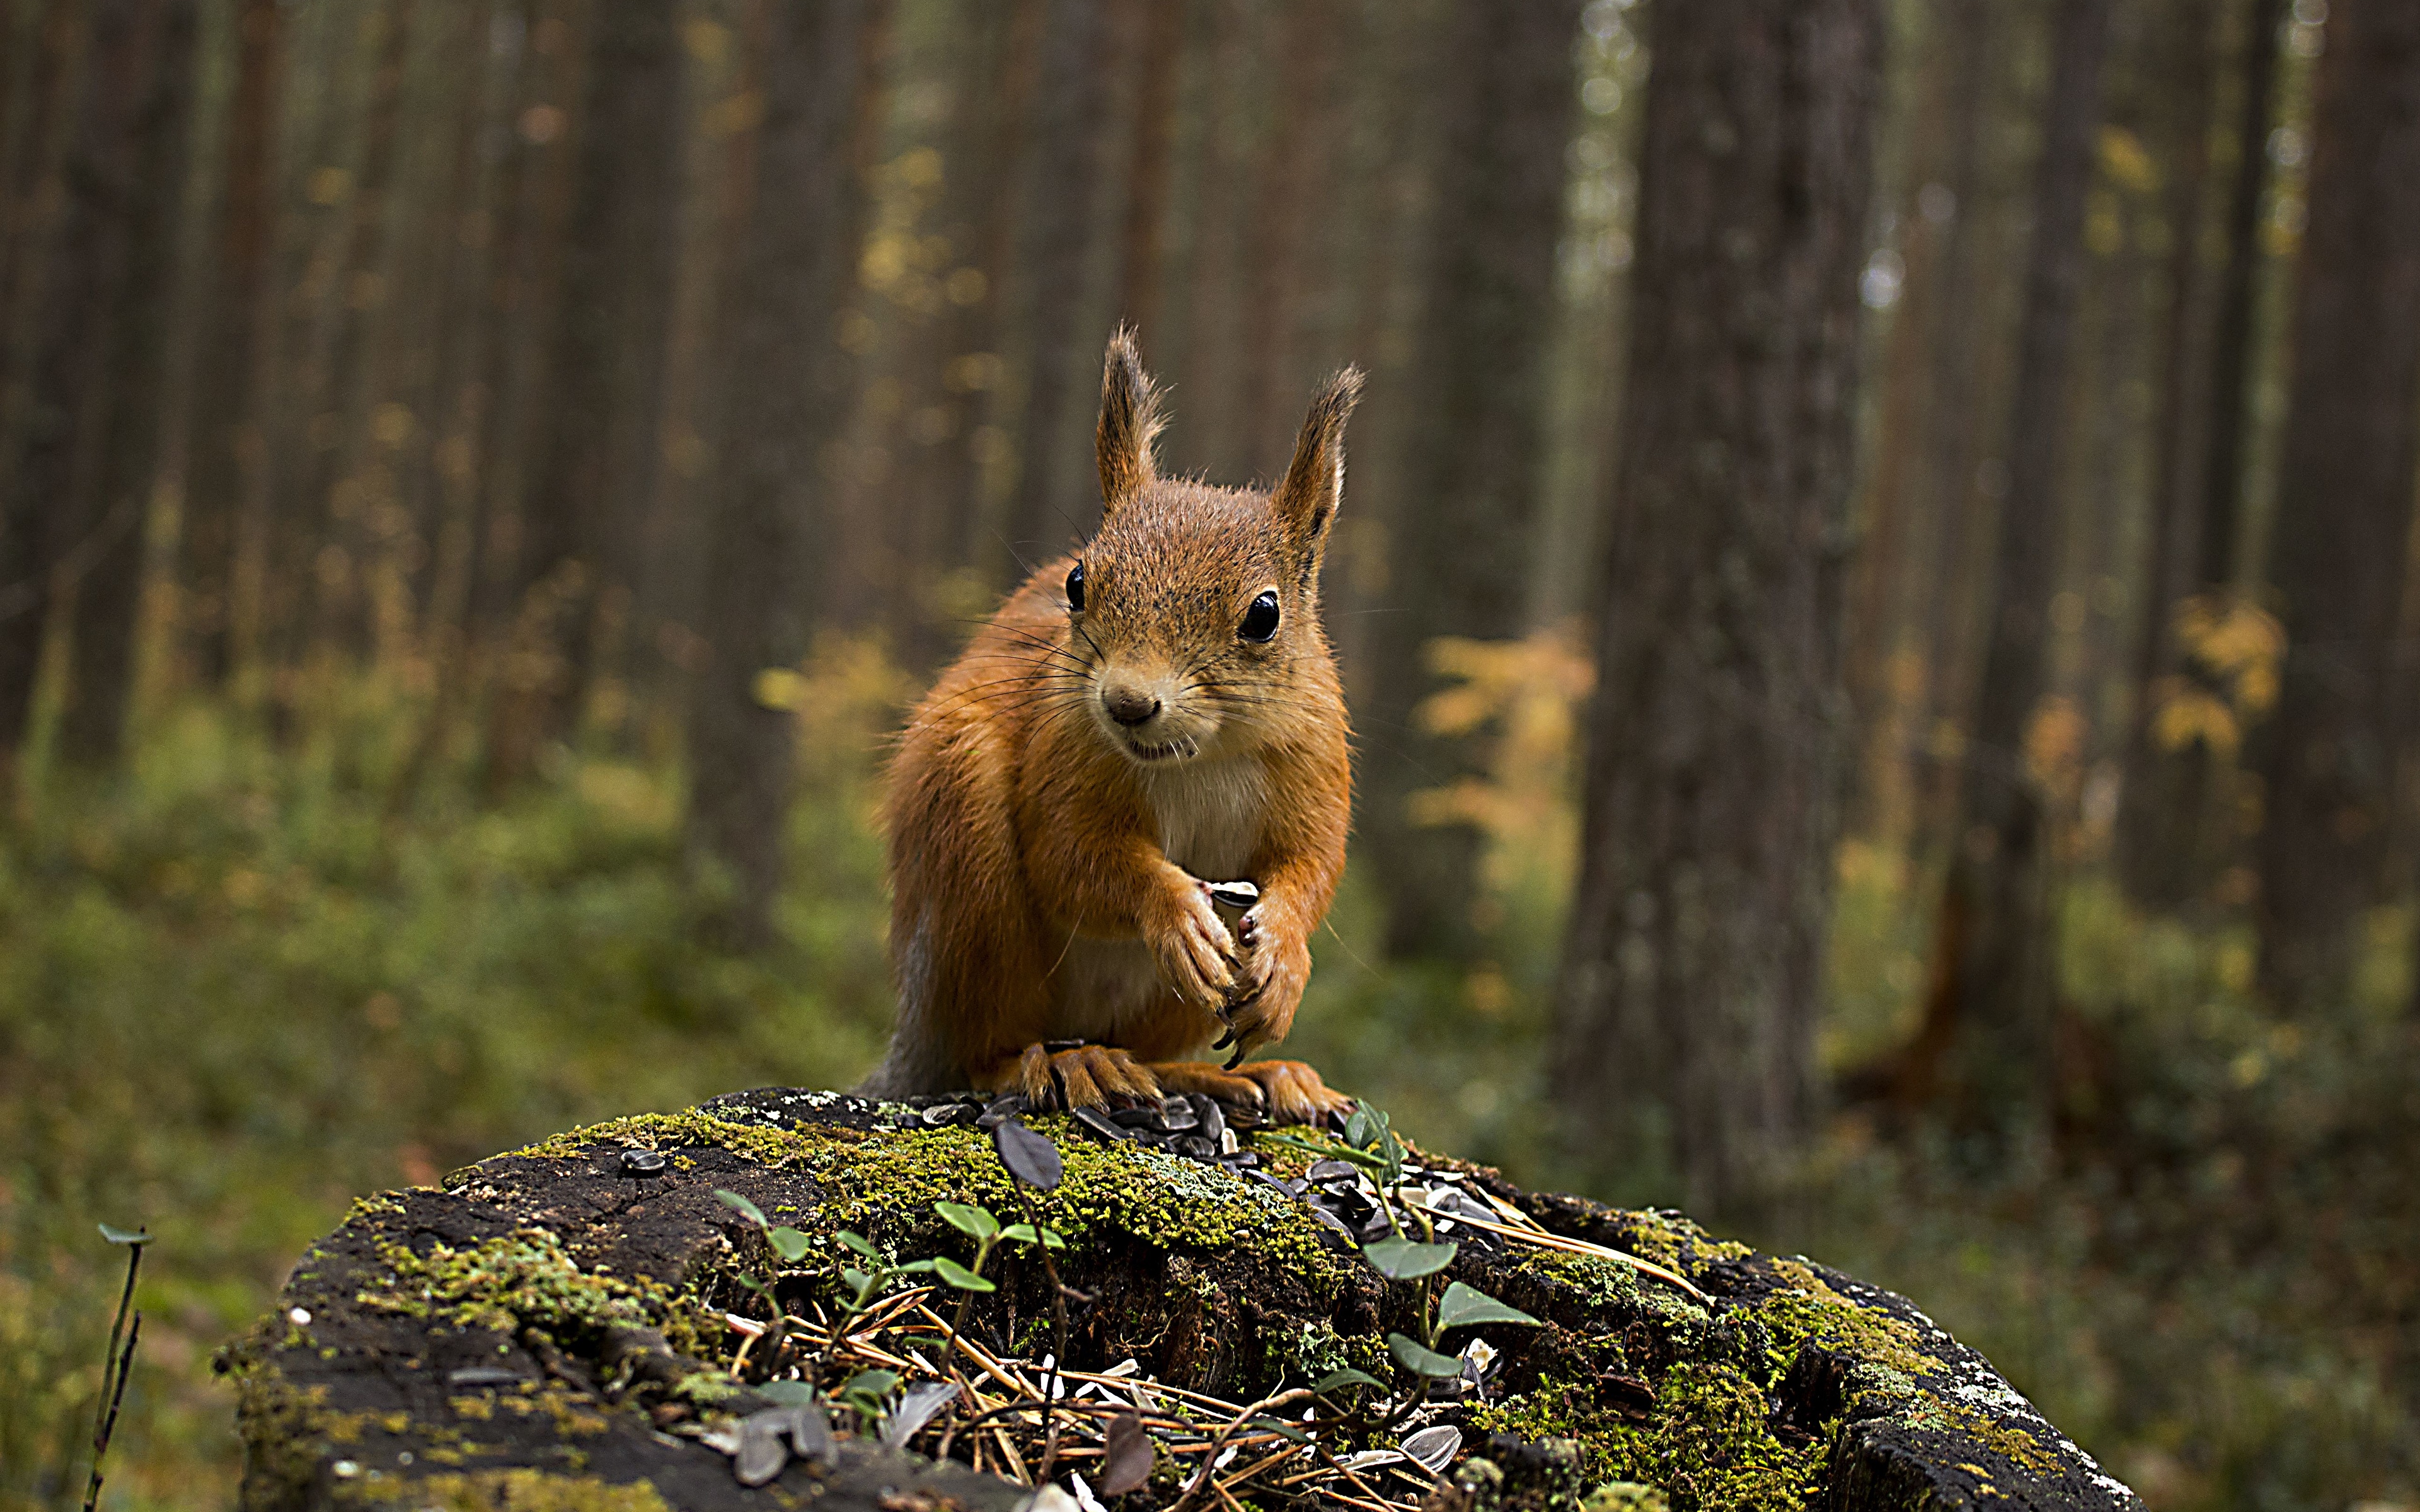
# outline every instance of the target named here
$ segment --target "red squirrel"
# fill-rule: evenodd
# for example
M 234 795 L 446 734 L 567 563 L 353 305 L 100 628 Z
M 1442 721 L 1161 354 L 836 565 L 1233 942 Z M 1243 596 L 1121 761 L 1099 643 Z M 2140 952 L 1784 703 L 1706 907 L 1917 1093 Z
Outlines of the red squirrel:
M 884 818 L 893 898 L 890 944 L 899 1008 L 888 1057 L 861 1090 L 892 1098 L 970 1088 L 1020 1092 L 1042 1106 L 1093 1107 L 1191 1091 L 1262 1109 L 1277 1122 L 1321 1121 L 1350 1105 L 1303 1062 L 1240 1057 L 1286 1038 L 1311 972 L 1310 936 L 1325 917 L 1344 864 L 1351 795 L 1347 711 L 1318 609 L 1322 549 L 1342 501 L 1344 427 L 1362 383 L 1357 369 L 1340 371 L 1312 401 L 1285 476 L 1270 493 L 1158 476 L 1153 444 L 1164 419 L 1130 332 L 1120 331 L 1108 346 L 1096 447 L 1104 507 L 1101 528 L 1075 555 L 1046 564 L 1005 602 L 918 706 L 891 764 Z M 1259 893 L 1232 934 L 1214 904 L 1211 883 L 1254 883 Z M 1215 1037 L 1238 1048 L 1227 1067 L 1193 1058 Z

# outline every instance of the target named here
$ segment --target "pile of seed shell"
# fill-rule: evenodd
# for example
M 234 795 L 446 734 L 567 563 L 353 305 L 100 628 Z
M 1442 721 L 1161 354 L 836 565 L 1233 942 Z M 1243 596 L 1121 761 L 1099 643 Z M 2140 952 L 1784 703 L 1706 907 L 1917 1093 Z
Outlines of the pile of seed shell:
M 1090 1135 L 1104 1143 L 1132 1143 L 1201 1162 L 1244 1170 L 1259 1167 L 1260 1156 L 1240 1147 L 1236 1134 L 1264 1126 L 1258 1115 L 1242 1109 L 1230 1109 L 1206 1095 L 1171 1095 L 1153 1104 L 1104 1110 L 1076 1108 L 1071 1117 Z M 978 1092 L 907 1099 L 923 1126 L 972 1125 L 987 1132 L 1004 1120 L 1035 1110 L 1021 1093 L 991 1098 Z

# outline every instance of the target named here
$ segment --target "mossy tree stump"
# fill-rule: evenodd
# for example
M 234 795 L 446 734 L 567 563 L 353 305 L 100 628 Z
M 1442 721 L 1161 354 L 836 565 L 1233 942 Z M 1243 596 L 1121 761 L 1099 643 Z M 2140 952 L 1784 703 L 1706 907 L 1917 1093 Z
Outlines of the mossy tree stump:
M 239 1382 L 250 1512 L 359 1505 L 526 1509 L 826 1506 L 836 1512 L 1022 1512 L 1033 1493 L 1007 1479 L 849 1441 L 832 1463 L 795 1460 L 768 1485 L 743 1489 L 725 1456 L 677 1430 L 764 1404 L 730 1376 L 725 1309 L 746 1310 L 737 1278 L 771 1263 L 762 1232 L 713 1196 L 729 1188 L 821 1242 L 850 1228 L 902 1257 L 965 1256 L 967 1242 L 933 1212 L 936 1199 L 1018 1208 L 985 1135 L 835 1094 L 767 1090 L 717 1100 L 691 1113 L 621 1119 L 478 1164 L 432 1187 L 370 1197 L 302 1261 L 270 1317 L 223 1359 Z M 1969 1350 L 1900 1299 L 1816 1264 L 1715 1241 L 1677 1214 L 1614 1211 L 1574 1196 L 1526 1193 L 1476 1167 L 1467 1179 L 1558 1233 L 1624 1250 L 1685 1273 L 1711 1305 L 1606 1259 L 1513 1245 L 1463 1251 L 1450 1273 L 1543 1320 L 1482 1330 L 1501 1354 L 1483 1396 L 1443 1410 L 1467 1448 L 1519 1469 L 1513 1441 L 1564 1441 L 1561 1483 L 1507 1502 L 1569 1500 L 1610 1481 L 1655 1489 L 1601 1494 L 1596 1504 L 1715 1508 L 2133 1508 L 2141 1504 Z M 1092 1143 L 1063 1119 L 1035 1119 L 1065 1154 L 1066 1180 L 1042 1202 L 1044 1220 L 1068 1236 L 1062 1274 L 1094 1299 L 1069 1318 L 1068 1365 L 1099 1369 L 1134 1356 L 1149 1377 L 1241 1402 L 1348 1365 L 1388 1377 L 1387 1332 L 1415 1327 L 1410 1288 L 1387 1284 L 1299 1202 L 1265 1182 L 1156 1151 Z M 1009 1259 L 973 1327 L 997 1349 L 1037 1356 L 1052 1346 L 1049 1293 L 1037 1267 Z M 1166 1469 L 1117 1512 L 1164 1506 L 1176 1499 Z M 1263 1141 L 1264 1158 L 1282 1169 L 1305 1159 Z M 1467 1506 L 1450 1488 L 1433 1504 Z

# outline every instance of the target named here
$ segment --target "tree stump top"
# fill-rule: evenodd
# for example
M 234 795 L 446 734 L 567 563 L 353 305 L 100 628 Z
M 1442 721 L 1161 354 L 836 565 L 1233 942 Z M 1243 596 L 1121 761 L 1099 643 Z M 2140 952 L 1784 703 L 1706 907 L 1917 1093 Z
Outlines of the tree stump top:
M 848 1229 L 892 1257 L 970 1258 L 973 1242 L 935 1214 L 935 1201 L 983 1205 L 1013 1223 L 1024 1202 L 968 1109 L 923 1110 L 819 1092 L 767 1089 L 582 1129 L 454 1173 L 443 1185 L 369 1196 L 302 1259 L 271 1315 L 220 1361 L 238 1381 L 249 1512 L 357 1506 L 600 1509 L 821 1507 L 842 1512 L 1075 1512 L 1075 1500 L 910 1451 L 935 1448 L 932 1429 L 893 1449 L 845 1431 L 830 1455 L 795 1454 L 753 1489 L 735 1475 L 735 1426 L 799 1396 L 733 1376 L 743 1319 L 770 1313 L 742 1279 L 772 1275 L 794 1314 L 837 1297 Z M 1625 1252 L 1685 1276 L 1697 1296 L 1614 1260 L 1461 1226 L 1450 1275 L 1536 1318 L 1538 1327 L 1489 1323 L 1454 1336 L 1477 1382 L 1433 1389 L 1413 1423 L 1457 1427 L 1462 1447 L 1441 1483 L 1402 1459 L 1372 1472 L 1391 1503 L 1455 1512 L 1588 1503 L 1594 1512 L 1624 1507 L 2136 1508 L 2142 1504 L 1967 1349 L 1904 1300 L 1812 1262 L 1715 1240 L 1677 1213 L 1624 1211 L 1514 1187 L 1489 1170 L 1421 1155 L 1512 1227 Z M 1052 1116 L 1032 1120 L 1063 1152 L 1065 1180 L 1031 1203 L 1064 1237 L 1060 1277 L 1091 1300 L 1069 1304 L 1063 1365 L 1092 1372 L 1136 1361 L 1138 1377 L 1227 1402 L 1250 1402 L 1349 1367 L 1391 1381 L 1388 1334 L 1419 1332 L 1416 1287 L 1378 1276 L 1338 1227 L 1283 1187 L 1317 1157 L 1257 1134 L 1258 1173 L 1109 1142 Z M 965 1337 L 1010 1366 L 1057 1351 L 1049 1281 L 1038 1264 L 1001 1250 Z M 1163 1448 L 1152 1481 L 1115 1503 L 1116 1512 L 1174 1506 L 1194 1465 Z M 733 1191 L 810 1242 L 802 1260 L 778 1260 L 762 1227 L 715 1196 Z M 1299 1491 L 1245 1489 L 1250 1505 L 1299 1502 Z

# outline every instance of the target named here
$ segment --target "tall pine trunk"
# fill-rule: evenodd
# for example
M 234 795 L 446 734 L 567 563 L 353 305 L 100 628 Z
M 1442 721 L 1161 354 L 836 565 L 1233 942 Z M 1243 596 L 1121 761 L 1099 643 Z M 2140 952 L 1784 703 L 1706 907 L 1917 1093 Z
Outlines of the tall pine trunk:
M 135 66 L 140 94 L 118 217 L 125 246 L 117 260 L 90 485 L 77 500 L 82 547 L 70 621 L 71 675 L 60 736 L 63 755 L 85 766 L 107 766 L 120 755 L 132 683 L 137 623 L 152 492 L 164 447 L 181 221 L 196 85 L 196 0 L 149 0 Z
M 638 576 L 637 547 L 658 471 L 663 378 L 677 253 L 681 56 L 674 7 L 610 4 L 595 8 L 573 191 L 540 417 L 508 591 L 525 643 L 492 706 L 491 760 L 501 781 L 526 774 L 541 743 L 570 734 L 599 656 L 597 614 L 608 594 L 626 597 Z
M 2242 504 L 2246 440 L 2253 423 L 2250 371 L 2262 196 L 2267 181 L 2278 35 L 2285 0 L 2253 0 L 2247 9 L 2232 138 L 2235 157 L 2224 210 L 2225 245 L 2215 276 L 2201 266 L 2197 205 L 2179 243 L 2160 467 L 2159 522 L 2139 635 L 2138 705 L 2127 752 L 2116 854 L 2129 896 L 2148 906 L 2168 910 L 2190 903 L 2226 863 L 2237 838 L 2233 814 L 2221 810 L 2226 754 L 2198 740 L 2181 749 L 2167 748 L 2156 728 L 2164 702 L 2188 689 L 2206 697 L 2224 696 L 2188 662 L 2176 632 L 2177 609 L 2188 596 L 2229 594 Z M 2195 7 L 2184 7 L 2179 20 L 2180 89 L 2194 99 L 2215 60 L 2195 41 L 2204 23 Z M 2180 169 L 2196 185 L 2208 176 L 2191 146 Z M 2190 118 L 2189 129 L 2208 136 L 2210 122 Z
M 735 943 L 761 947 L 772 936 L 771 906 L 782 882 L 796 714 L 759 700 L 760 673 L 797 663 L 805 647 L 805 556 L 831 529 L 821 453 L 837 429 L 851 374 L 833 330 L 856 271 L 867 192 L 849 147 L 860 123 L 875 116 L 889 5 L 883 0 L 799 7 L 773 0 L 765 69 L 765 104 L 747 215 L 722 297 L 721 372 L 731 377 L 721 410 L 722 436 L 707 506 L 709 596 L 703 628 L 709 653 L 690 717 L 690 844 L 703 860 L 727 870 L 737 890 L 725 925 Z
M 1076 463 L 1090 453 L 1081 442 L 1089 433 L 1090 354 L 1100 333 L 1078 327 L 1097 226 L 1094 212 L 1101 177 L 1100 138 L 1106 107 L 1107 14 L 1104 0 L 1053 0 L 1043 40 L 1032 181 L 1027 185 L 1031 208 L 1032 290 L 1027 324 L 1030 348 L 1022 419 L 1018 430 L 1019 463 L 1006 527 L 1012 547 L 1029 561 L 1047 560 L 1093 529 L 1098 511 L 1080 480 L 1091 475 Z
M 1810 1125 L 1817 974 L 1850 733 L 1840 671 L 1844 539 L 1851 482 L 1859 303 L 1882 30 L 1874 0 L 1702 0 L 1653 11 L 1625 404 L 1600 591 L 1599 682 L 1590 717 L 1582 869 L 1559 988 L 1551 1086 L 1575 1155 L 1599 1167 L 1661 1165 L 1693 1211 L 1738 1212 L 1770 1192 Z
M 1984 670 L 1963 765 L 1950 862 L 1935 939 L 1934 996 L 1927 1014 L 1949 1028 L 1956 1116 L 2010 1149 L 2024 1144 L 2048 1112 L 2051 1082 L 2051 838 L 2044 795 L 2026 766 L 2026 735 L 2049 688 L 2048 609 L 2065 548 L 2061 527 L 2068 393 L 2085 259 L 2083 223 L 2096 149 L 2110 0 L 2061 0 L 2052 29 L 2051 63 L 2019 335 L 2020 348 L 2009 432 L 2009 482 L 1997 521 Z
M 280 7 L 276 0 L 241 0 L 234 17 L 237 48 L 236 79 L 228 114 L 211 275 L 198 319 L 189 460 L 181 511 L 178 549 L 179 623 L 195 679 L 205 689 L 221 687 L 232 669 L 230 625 L 238 523 L 260 486 L 265 444 L 260 424 L 258 355 L 262 348 L 276 198 L 273 189 L 280 69 Z
M 2313 1014 L 2344 1010 L 2350 992 L 2368 911 L 2387 901 L 2386 841 L 2393 819 L 2396 752 L 2410 725 L 2401 710 L 2413 692 L 2396 674 L 2396 640 L 2420 455 L 2420 8 L 2399 0 L 2335 0 L 2319 70 L 2305 233 L 2291 327 L 2291 378 L 2270 567 L 2289 642 L 2265 776 L 2268 795 L 2258 853 L 2261 980 L 2278 1007 Z
M 94 486 L 92 419 L 103 373 L 112 303 L 128 250 L 124 186 L 130 171 L 147 8 L 143 0 L 101 0 L 91 8 L 61 175 L 58 219 L 39 255 L 39 283 L 27 337 L 26 387 L 12 472 L 0 478 L 0 798 L 13 791 L 28 736 L 54 591 L 65 568 L 72 573 L 96 544 L 77 504 Z
M 1427 733 L 1418 724 L 1418 705 L 1439 686 L 1426 660 L 1436 638 L 1506 639 L 1523 634 L 1543 478 L 1548 359 L 1556 301 L 1555 270 L 1575 91 L 1573 55 L 1579 8 L 1561 0 L 1463 0 L 1441 34 L 1446 95 L 1431 270 L 1405 426 L 1408 448 L 1390 539 L 1386 635 L 1374 639 L 1371 696 L 1362 714 L 1364 806 L 1357 822 L 1388 907 L 1387 949 L 1392 957 L 1467 960 L 1480 946 L 1472 910 L 1481 841 L 1466 825 L 1421 825 L 1412 814 L 1414 794 L 1475 773 L 1481 753 L 1471 739 Z

